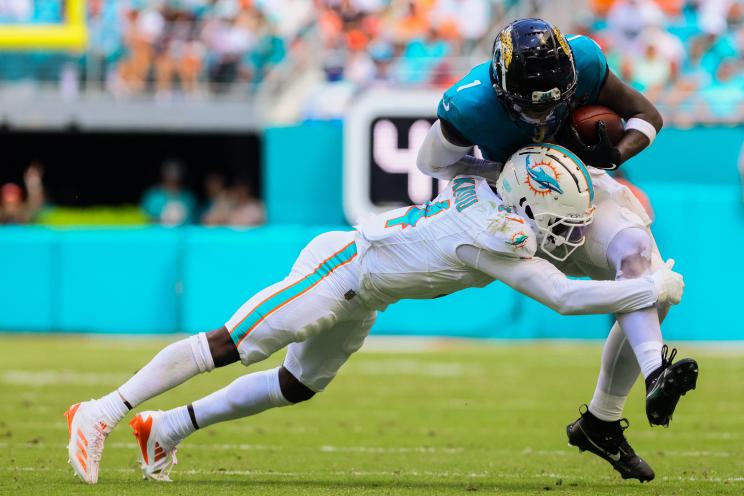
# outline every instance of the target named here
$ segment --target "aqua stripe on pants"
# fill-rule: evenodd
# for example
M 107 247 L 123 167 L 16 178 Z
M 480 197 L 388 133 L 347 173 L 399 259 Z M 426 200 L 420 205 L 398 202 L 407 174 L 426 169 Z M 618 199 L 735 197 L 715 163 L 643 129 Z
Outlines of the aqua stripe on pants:
M 357 254 L 356 244 L 352 242 L 321 264 L 310 274 L 269 297 L 248 313 L 244 319 L 231 333 L 231 338 L 236 345 L 256 327 L 262 321 L 272 313 L 295 298 L 307 291 L 333 272 L 337 268 L 353 259 Z

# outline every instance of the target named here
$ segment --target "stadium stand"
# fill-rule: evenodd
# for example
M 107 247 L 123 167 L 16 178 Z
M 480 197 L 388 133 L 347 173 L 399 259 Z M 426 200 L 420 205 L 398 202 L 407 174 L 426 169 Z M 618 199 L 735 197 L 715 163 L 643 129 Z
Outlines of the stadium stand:
M 88 44 L 83 53 L 56 52 L 4 53 L 0 76 L 3 86 L 54 84 L 70 100 L 81 92 L 99 90 L 122 99 L 150 93 L 161 102 L 183 97 L 198 100 L 226 93 L 239 100 L 248 100 L 263 87 L 281 105 L 281 88 L 298 88 L 294 81 L 303 82 L 302 102 L 290 97 L 292 117 L 326 118 L 338 116 L 356 91 L 374 84 L 444 87 L 459 77 L 469 64 L 486 56 L 494 30 L 510 18 L 530 12 L 540 13 L 541 2 L 533 2 L 533 11 L 525 10 L 525 3 L 502 0 L 298 0 L 138 1 L 88 0 Z M 744 4 L 739 0 L 595 0 L 580 3 L 564 31 L 590 35 L 603 47 L 614 70 L 651 96 L 676 122 L 735 122 L 741 118 L 744 69 L 742 61 Z M 0 6 L 0 23 L 32 24 L 61 22 L 62 1 L 12 0 Z M 326 102 L 321 110 L 318 100 Z

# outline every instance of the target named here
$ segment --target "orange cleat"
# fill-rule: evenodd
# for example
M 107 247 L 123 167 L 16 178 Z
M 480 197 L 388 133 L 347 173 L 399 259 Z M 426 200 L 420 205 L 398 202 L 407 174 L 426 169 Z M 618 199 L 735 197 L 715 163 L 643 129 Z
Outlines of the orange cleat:
M 164 413 L 160 411 L 147 411 L 136 415 L 130 422 L 134 435 L 137 440 L 140 450 L 139 457 L 144 478 L 162 482 L 171 482 L 169 474 L 173 466 L 177 464 L 176 451 L 176 446 L 171 446 L 160 433 L 160 427 Z

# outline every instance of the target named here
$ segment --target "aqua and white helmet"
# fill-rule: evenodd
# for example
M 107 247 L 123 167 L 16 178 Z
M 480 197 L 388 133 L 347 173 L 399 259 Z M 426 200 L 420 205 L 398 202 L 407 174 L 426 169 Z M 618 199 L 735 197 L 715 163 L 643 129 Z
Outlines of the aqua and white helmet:
M 559 261 L 564 260 L 585 242 L 584 228 L 592 222 L 594 211 L 594 192 L 590 176 L 583 162 L 575 155 L 564 147 L 551 144 L 537 144 L 522 148 L 510 157 L 497 181 L 497 192 L 507 205 L 515 208 L 520 215 L 528 221 L 536 234 L 542 250 L 549 256 Z

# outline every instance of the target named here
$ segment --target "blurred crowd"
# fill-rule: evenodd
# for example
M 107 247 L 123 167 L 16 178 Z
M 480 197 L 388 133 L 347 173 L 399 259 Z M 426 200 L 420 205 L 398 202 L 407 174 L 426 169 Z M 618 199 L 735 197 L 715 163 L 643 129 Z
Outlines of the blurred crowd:
M 89 67 L 118 66 L 115 72 L 108 71 L 106 79 L 114 91 L 140 91 L 149 80 L 155 80 L 155 89 L 161 93 L 169 91 L 174 81 L 179 81 L 184 92 L 194 92 L 205 79 L 214 91 L 224 90 L 237 80 L 257 84 L 263 81 L 270 69 L 283 61 L 290 51 L 296 62 L 309 61 L 321 65 L 328 82 L 346 79 L 362 84 L 375 81 L 389 81 L 407 84 L 425 83 L 447 84 L 456 78 L 448 61 L 472 49 L 490 28 L 492 7 L 502 6 L 502 1 L 482 0 L 208 0 L 142 2 L 123 9 L 119 2 L 99 0 L 90 4 L 92 38 L 88 56 L 96 59 Z
M 296 4 L 307 3 L 294 0 L 87 0 L 88 46 L 82 55 L 45 53 L 3 55 L 6 63 L 0 69 L 0 76 L 6 79 L 64 80 L 70 73 L 75 81 L 99 85 L 115 95 L 152 91 L 165 97 L 174 93 L 195 94 L 209 90 L 213 92 L 228 91 L 234 83 L 241 82 L 253 86 L 261 82 L 269 69 L 284 59 L 288 43 L 296 36 L 300 24 L 293 13 Z M 0 5 L 0 23 L 18 23 L 61 22 L 62 0 L 1 0 Z M 57 8 L 45 8 L 46 3 Z
M 470 51 L 491 27 L 491 10 L 503 2 L 486 0 L 189 0 L 134 3 L 124 9 L 115 2 L 99 0 L 91 3 L 90 13 L 92 38 L 89 55 L 107 63 L 117 61 L 118 68 L 114 75 L 109 72 L 108 81 L 115 79 L 125 91 L 140 91 L 149 80 L 154 80 L 156 92 L 168 92 L 176 80 L 185 92 L 194 92 L 205 79 L 214 91 L 224 90 L 237 81 L 257 84 L 264 80 L 271 68 L 284 61 L 289 51 L 297 64 L 308 60 L 321 66 L 328 81 L 347 79 L 359 83 L 383 80 L 407 84 L 447 84 L 456 78 L 448 61 Z
M 171 159 L 163 163 L 160 169 L 160 181 L 144 191 L 139 207 L 143 217 L 153 224 L 172 226 L 199 224 L 207 226 L 227 226 L 238 227 L 263 225 L 267 219 L 262 201 L 255 195 L 251 182 L 241 178 L 230 181 L 221 173 L 210 173 L 206 175 L 200 196 L 189 188 L 186 182 L 186 168 L 180 161 Z M 20 225 L 46 222 L 41 212 L 51 205 L 43 184 L 44 166 L 34 160 L 25 170 L 22 183 L 8 182 L 0 186 L 0 225 Z
M 237 179 L 229 185 L 225 176 L 218 173 L 209 173 L 204 180 L 204 202 L 200 205 L 195 194 L 184 184 L 185 166 L 177 160 L 167 160 L 161 167 L 161 181 L 147 190 L 143 195 L 140 207 L 152 223 L 171 226 L 198 224 L 209 226 L 225 225 L 230 226 L 257 226 L 265 223 L 265 210 L 263 204 L 256 196 L 250 183 L 243 179 Z
M 329 82 L 343 78 L 362 84 L 375 81 L 395 82 L 405 84 L 420 84 L 449 85 L 462 75 L 453 69 L 452 59 L 468 54 L 492 27 L 493 15 L 505 8 L 505 2 L 483 0 L 321 0 L 316 2 L 317 23 L 324 52 L 322 59 L 323 69 Z
M 495 21 L 513 1 L 496 0 L 316 0 L 316 23 L 320 56 L 317 63 L 322 73 L 313 91 L 306 96 L 301 105 L 300 114 L 304 119 L 321 119 L 336 118 L 343 115 L 359 89 L 375 85 L 434 86 L 444 88 L 456 82 L 472 65 L 469 55 L 475 52 L 478 42 L 489 37 Z M 307 51 L 307 46 L 298 44 L 297 51 Z
M 278 67 L 279 78 L 299 78 L 306 68 L 321 72 L 321 82 L 347 84 L 347 93 L 374 83 L 447 86 L 459 78 L 473 62 L 473 53 L 479 61 L 490 48 L 490 38 L 515 0 L 87 0 L 89 46 L 81 56 L 52 54 L 3 54 L 0 79 L 54 79 L 70 86 L 81 83 L 101 86 L 118 95 L 152 92 L 164 97 L 256 89 Z M 744 73 L 744 0 L 586 0 L 587 9 L 573 14 L 574 26 L 563 26 L 565 31 L 591 35 L 604 49 L 613 68 L 629 82 L 659 102 L 705 119 L 722 120 L 741 114 Z M 0 23 L 27 22 L 59 22 L 63 16 L 61 0 L 1 0 Z M 315 97 L 332 105 L 334 94 L 324 93 Z
M 291 4 L 291 0 L 277 2 L 241 0 L 185 0 L 141 1 L 90 0 L 88 9 L 90 38 L 84 69 L 88 72 L 98 71 L 86 77 L 104 83 L 113 93 L 134 93 L 152 89 L 160 96 L 170 96 L 176 89 L 186 94 L 195 94 L 207 89 L 216 92 L 228 91 L 234 83 L 245 83 L 249 86 L 254 86 L 262 81 L 269 69 L 284 59 L 287 44 L 296 34 L 296 26 L 287 27 L 282 20 L 283 11 L 274 9 L 275 4 Z
M 100 84 L 113 94 L 129 94 L 149 90 L 165 97 L 174 93 L 197 94 L 205 89 L 212 92 L 229 91 L 237 83 L 245 83 L 242 88 L 254 88 L 265 79 L 272 69 L 292 55 L 295 63 L 310 62 L 321 65 L 329 81 L 348 79 L 358 82 L 385 80 L 408 84 L 425 83 L 446 84 L 455 78 L 449 60 L 469 51 L 490 30 L 494 12 L 501 11 L 516 0 L 87 0 L 89 44 L 82 56 L 45 53 L 32 54 L 6 54 L 0 77 L 7 80 L 59 80 L 72 78 L 87 83 Z M 60 22 L 63 16 L 61 0 L 1 0 L 0 5 L 0 23 L 23 23 Z
M 42 164 L 33 161 L 26 169 L 23 176 L 23 187 L 11 181 L 0 186 L 0 225 L 7 224 L 25 224 L 35 222 L 39 213 L 45 204 L 45 194 L 42 180 L 44 172 Z
M 592 0 L 593 13 L 580 20 L 574 28 L 576 32 L 589 35 L 602 46 L 613 69 L 627 81 L 654 101 L 664 106 L 666 112 L 679 123 L 693 116 L 696 121 L 739 121 L 744 113 L 744 0 Z

